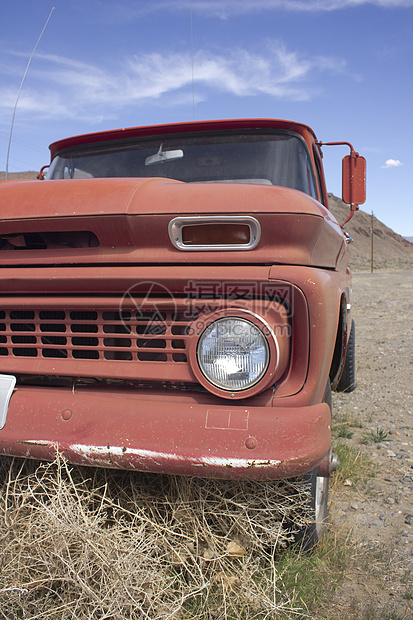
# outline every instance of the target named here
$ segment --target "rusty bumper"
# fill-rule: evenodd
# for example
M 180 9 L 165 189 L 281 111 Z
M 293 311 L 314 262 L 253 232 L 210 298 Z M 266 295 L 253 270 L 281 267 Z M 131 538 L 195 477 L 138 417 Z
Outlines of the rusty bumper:
M 189 398 L 176 402 L 174 397 L 157 399 L 156 394 L 143 394 L 112 389 L 103 390 L 95 387 L 67 388 L 18 387 L 11 398 L 5 426 L 0 432 L 0 454 L 45 460 L 53 460 L 58 452 L 71 463 L 85 465 L 194 476 L 241 479 L 277 479 L 296 476 L 309 471 L 318 465 L 330 448 L 331 438 L 329 405 L 323 403 L 305 407 L 278 406 L 261 407 L 227 403 L 209 405 Z

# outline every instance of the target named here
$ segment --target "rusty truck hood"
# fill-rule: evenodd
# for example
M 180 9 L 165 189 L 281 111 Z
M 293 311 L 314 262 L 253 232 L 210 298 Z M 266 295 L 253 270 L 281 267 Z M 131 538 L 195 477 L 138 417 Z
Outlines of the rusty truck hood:
M 106 178 L 98 179 L 9 182 L 0 182 L 0 265 L 63 265 L 122 264 L 285 264 L 332 268 L 345 265 L 345 239 L 337 222 L 329 210 L 307 195 L 296 190 L 281 187 L 231 183 L 187 183 L 161 178 Z M 176 216 L 250 215 L 258 220 L 262 231 L 260 242 L 254 249 L 246 251 L 232 250 L 184 251 L 173 246 L 168 233 L 169 222 Z M 44 243 L 28 245 L 27 238 L 43 239 Z

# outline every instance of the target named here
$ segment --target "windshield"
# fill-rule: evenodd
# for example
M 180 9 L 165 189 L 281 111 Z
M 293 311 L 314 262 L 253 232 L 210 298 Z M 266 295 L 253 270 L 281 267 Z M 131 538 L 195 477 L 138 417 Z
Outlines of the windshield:
M 53 159 L 47 178 L 52 179 L 112 177 L 161 177 L 174 179 L 186 182 L 237 182 L 284 186 L 296 189 L 315 196 L 312 168 L 306 146 L 303 140 L 296 135 L 285 132 L 278 133 L 252 134 L 245 133 L 236 134 L 169 136 L 136 141 L 130 140 L 122 142 L 85 145 L 76 149 L 63 151 Z

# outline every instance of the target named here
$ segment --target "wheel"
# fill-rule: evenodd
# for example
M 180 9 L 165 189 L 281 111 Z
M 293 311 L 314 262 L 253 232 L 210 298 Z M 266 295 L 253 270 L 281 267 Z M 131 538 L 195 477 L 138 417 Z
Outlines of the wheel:
M 356 388 L 355 373 L 356 368 L 355 361 L 355 323 L 353 319 L 352 321 L 350 335 L 347 347 L 346 357 L 342 374 L 336 389 L 339 392 L 352 392 Z
M 307 509 L 307 515 L 310 514 L 311 522 L 305 527 L 298 532 L 295 538 L 296 542 L 300 544 L 300 548 L 305 551 L 310 551 L 323 537 L 327 531 L 328 525 L 327 519 L 328 515 L 328 501 L 329 477 L 317 476 L 317 467 L 304 477 L 305 484 L 309 486 L 310 496 Z
M 308 508 L 311 518 L 311 523 L 297 534 L 296 540 L 300 542 L 303 549 L 308 550 L 312 549 L 321 539 L 327 531 L 328 503 L 329 477 L 317 475 L 317 467 L 304 476 L 304 481 L 308 486 L 310 493 Z M 324 395 L 323 401 L 329 405 L 331 412 L 332 406 L 332 402 L 330 381 L 328 381 Z
M 325 534 L 327 530 L 328 500 L 329 482 L 329 477 L 317 476 L 317 468 L 307 474 L 311 491 L 310 508 L 313 519 L 312 523 L 305 529 L 302 539 L 302 547 L 307 550 L 313 548 Z

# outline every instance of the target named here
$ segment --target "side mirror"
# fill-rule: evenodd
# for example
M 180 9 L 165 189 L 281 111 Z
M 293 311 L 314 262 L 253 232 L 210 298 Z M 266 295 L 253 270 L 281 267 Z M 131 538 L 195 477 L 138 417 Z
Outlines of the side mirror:
M 366 159 L 357 153 L 352 151 L 351 155 L 348 155 L 343 158 L 342 165 L 342 201 L 351 205 L 353 210 L 353 205 L 359 205 L 364 203 L 366 199 Z

